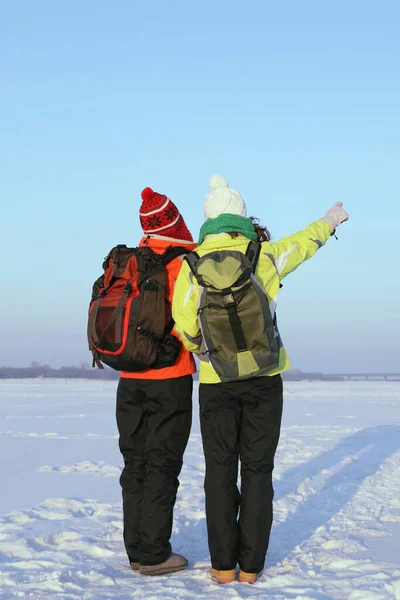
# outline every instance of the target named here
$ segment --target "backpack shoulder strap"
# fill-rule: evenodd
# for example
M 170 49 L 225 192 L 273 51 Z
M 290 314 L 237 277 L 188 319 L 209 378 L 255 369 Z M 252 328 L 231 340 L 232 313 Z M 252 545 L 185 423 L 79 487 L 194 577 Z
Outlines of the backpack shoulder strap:
M 200 285 L 202 285 L 201 284 L 197 270 L 197 264 L 200 258 L 196 251 L 192 251 L 185 256 L 185 259 L 188 264 L 191 271 L 193 275 Z
M 177 247 L 168 247 L 165 251 L 162 256 L 162 261 L 164 265 L 165 266 L 176 258 L 180 256 L 186 255 L 188 254 L 188 250 L 183 247 L 179 246 Z
M 251 263 L 252 265 L 253 274 L 255 272 L 258 262 L 261 250 L 261 243 L 256 241 L 250 241 L 245 254 Z

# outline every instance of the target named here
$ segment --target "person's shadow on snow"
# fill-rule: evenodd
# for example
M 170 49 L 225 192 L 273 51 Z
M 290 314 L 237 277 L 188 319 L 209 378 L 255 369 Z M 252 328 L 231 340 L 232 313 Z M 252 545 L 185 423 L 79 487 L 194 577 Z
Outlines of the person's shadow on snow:
M 272 531 L 270 549 L 267 558 L 266 568 L 270 568 L 283 560 L 300 544 L 311 537 L 319 527 L 323 526 L 351 500 L 367 477 L 375 474 L 380 468 L 385 459 L 389 457 L 400 449 L 400 426 L 383 425 L 364 429 L 345 438 L 332 449 L 321 454 L 301 465 L 293 467 L 284 473 L 279 481 L 275 481 L 274 485 L 276 490 L 275 502 L 287 495 L 298 493 L 298 486 L 304 482 L 322 486 L 315 493 L 311 492 L 308 498 L 300 505 L 296 511 L 288 515 L 283 522 L 277 524 Z M 329 469 L 333 472 L 326 473 Z

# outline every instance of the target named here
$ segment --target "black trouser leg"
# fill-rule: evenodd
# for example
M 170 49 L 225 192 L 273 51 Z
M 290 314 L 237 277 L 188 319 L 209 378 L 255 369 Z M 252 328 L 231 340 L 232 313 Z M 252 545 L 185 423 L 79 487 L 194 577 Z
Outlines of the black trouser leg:
M 237 519 L 240 497 L 237 486 L 240 425 L 240 405 L 231 399 L 227 393 L 223 384 L 201 384 L 199 390 L 201 432 L 206 465 L 205 485 L 207 526 L 208 534 L 208 541 L 213 569 L 226 570 L 235 568 L 238 558 L 238 526 Z
M 282 412 L 282 381 L 279 377 L 260 377 L 255 380 L 251 392 L 244 397 L 242 403 L 242 416 L 240 446 L 241 468 L 241 499 L 239 525 L 239 564 L 242 570 L 251 573 L 257 573 L 263 570 L 273 519 L 273 495 L 272 474 L 274 466 L 274 458 L 279 440 Z
M 139 562 L 141 520 L 143 493 L 143 486 L 145 475 L 145 458 L 144 453 L 147 434 L 146 397 L 140 387 L 135 385 L 135 381 L 121 378 L 118 386 L 117 397 L 117 407 L 116 414 L 119 433 L 119 447 L 124 459 L 124 467 L 120 479 L 122 489 L 124 532 L 124 542 L 130 562 Z
M 141 564 L 145 565 L 158 564 L 167 559 L 171 551 L 170 540 L 173 522 L 173 509 L 179 484 L 178 477 L 181 471 L 183 455 L 189 438 L 192 416 L 192 394 L 193 382 L 190 376 L 157 382 L 156 386 L 152 384 L 148 386 L 147 393 L 149 408 L 147 420 L 148 432 L 145 449 L 146 465 L 146 473 L 143 490 L 143 504 L 141 530 Z
M 217 569 L 233 569 L 238 561 L 243 571 L 254 572 L 262 571 L 272 523 L 272 502 L 273 498 L 272 475 L 274 457 L 279 437 L 282 409 L 282 382 L 280 376 L 255 378 L 250 380 L 226 383 L 200 385 L 200 408 L 201 426 L 206 465 L 205 485 L 207 525 L 212 566 Z M 237 489 L 237 468 L 239 454 L 242 462 L 241 472 L 242 480 L 240 495 Z M 240 503 L 239 523 L 236 517 Z
M 125 461 L 125 468 L 121 477 L 124 503 L 124 536 L 127 552 L 130 559 L 135 558 L 132 554 L 137 551 L 139 562 L 143 565 L 159 564 L 168 558 L 171 551 L 170 541 L 173 519 L 173 509 L 179 484 L 178 478 L 182 465 L 182 460 L 190 432 L 192 412 L 192 377 L 189 376 L 161 381 L 121 379 L 118 395 L 122 399 L 117 405 L 117 419 L 120 432 L 120 445 Z M 136 458 L 139 453 L 144 467 L 139 469 L 139 462 Z

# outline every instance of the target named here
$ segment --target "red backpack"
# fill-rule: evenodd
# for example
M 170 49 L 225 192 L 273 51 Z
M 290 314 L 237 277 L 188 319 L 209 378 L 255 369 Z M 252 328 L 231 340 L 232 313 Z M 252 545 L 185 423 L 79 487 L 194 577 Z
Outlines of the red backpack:
M 93 285 L 92 298 L 89 309 L 88 328 L 88 336 L 89 348 L 93 355 L 93 365 L 103 369 L 103 363 L 117 370 L 136 372 L 149 368 L 156 369 L 171 366 L 175 363 L 181 349 L 181 342 L 171 334 L 174 324 L 171 314 L 171 307 L 166 297 L 167 276 L 166 265 L 179 256 L 187 254 L 187 250 L 182 247 L 168 248 L 161 256 L 148 247 L 130 248 L 120 244 L 112 249 L 103 263 L 104 274 L 97 279 Z

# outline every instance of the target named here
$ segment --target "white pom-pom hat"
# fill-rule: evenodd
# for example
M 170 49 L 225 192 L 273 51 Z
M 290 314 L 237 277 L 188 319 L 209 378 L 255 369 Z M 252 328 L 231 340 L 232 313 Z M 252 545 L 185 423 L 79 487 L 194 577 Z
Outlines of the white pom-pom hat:
M 247 211 L 245 203 L 239 192 L 229 187 L 227 180 L 222 175 L 213 175 L 209 181 L 209 187 L 211 191 L 206 197 L 204 201 L 204 213 L 206 219 L 215 218 L 222 214 L 232 214 L 246 217 Z

